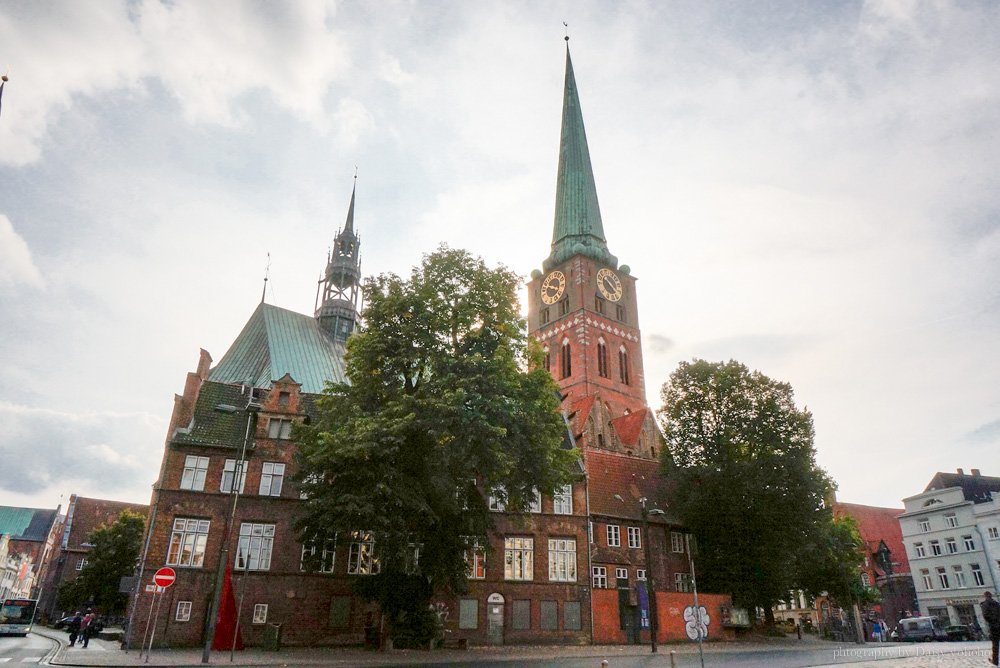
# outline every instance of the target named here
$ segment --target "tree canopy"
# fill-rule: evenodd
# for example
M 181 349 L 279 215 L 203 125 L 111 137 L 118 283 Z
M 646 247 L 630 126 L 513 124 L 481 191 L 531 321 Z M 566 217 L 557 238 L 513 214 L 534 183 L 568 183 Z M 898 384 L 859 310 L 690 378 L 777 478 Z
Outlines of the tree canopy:
M 87 556 L 87 562 L 76 578 L 61 585 L 58 590 L 57 601 L 62 609 L 78 608 L 92 602 L 102 614 L 117 614 L 125 610 L 128 595 L 118 592 L 121 577 L 133 575 L 141 547 L 145 524 L 145 516 L 125 509 L 113 522 L 100 526 L 88 536 L 87 541 L 93 546 Z
M 665 473 L 678 482 L 673 504 L 686 526 L 698 537 L 698 566 L 699 585 L 711 591 L 732 592 L 735 602 L 753 610 L 759 607 L 770 613 L 772 605 L 803 584 L 802 552 L 819 543 L 832 519 L 826 503 L 834 488 L 833 480 L 816 464 L 812 414 L 796 407 L 791 385 L 772 379 L 737 362 L 714 363 L 696 360 L 681 364 L 661 390 L 663 406 L 658 415 L 666 442 L 662 458 Z
M 483 493 L 498 487 L 506 491 L 508 508 L 524 507 L 536 489 L 545 494 L 570 481 L 577 453 L 560 447 L 566 431 L 556 384 L 540 364 L 539 351 L 529 343 L 516 296 L 520 278 L 503 267 L 492 269 L 466 252 L 442 247 L 425 257 L 407 279 L 388 273 L 368 280 L 364 286 L 364 327 L 347 341 L 346 383 L 331 385 L 316 404 L 317 418 L 299 430 L 301 485 L 308 498 L 298 524 L 303 539 L 351 541 L 355 531 L 373 533 L 380 574 L 361 580 L 362 593 L 379 600 L 390 619 L 405 606 L 397 594 L 407 589 L 407 599 L 429 600 L 430 591 L 465 589 L 465 552 L 475 541 L 484 546 L 491 519 Z

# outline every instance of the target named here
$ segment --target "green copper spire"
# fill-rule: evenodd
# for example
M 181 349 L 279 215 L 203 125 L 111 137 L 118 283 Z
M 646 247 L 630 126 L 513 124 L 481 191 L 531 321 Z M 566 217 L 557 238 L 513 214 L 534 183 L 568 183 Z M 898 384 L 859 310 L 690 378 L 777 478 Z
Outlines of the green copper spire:
M 569 50 L 567 43 L 563 110 L 552 249 L 550 255 L 542 265 L 546 271 L 564 262 L 574 255 L 581 254 L 617 268 L 617 260 L 608 250 L 606 243 L 578 93 Z

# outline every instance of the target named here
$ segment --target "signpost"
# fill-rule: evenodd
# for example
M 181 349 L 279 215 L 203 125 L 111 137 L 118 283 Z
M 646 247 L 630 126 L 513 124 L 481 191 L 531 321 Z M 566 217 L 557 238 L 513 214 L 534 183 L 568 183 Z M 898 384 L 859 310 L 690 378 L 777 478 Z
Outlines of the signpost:
M 147 621 L 147 630 L 144 634 L 144 641 L 147 631 L 149 634 L 149 643 L 147 648 L 145 662 L 149 663 L 149 656 L 153 643 L 156 625 L 162 603 L 162 595 L 168 587 L 174 584 L 176 580 L 176 572 L 171 567 L 162 567 L 156 571 L 153 577 L 153 585 L 146 585 L 146 592 L 152 591 L 150 602 L 150 610 L 149 617 Z M 155 620 L 152 625 L 152 629 L 150 632 L 150 620 L 153 620 L 153 611 L 154 603 L 157 598 L 157 594 L 160 594 L 159 603 L 156 607 L 156 611 Z

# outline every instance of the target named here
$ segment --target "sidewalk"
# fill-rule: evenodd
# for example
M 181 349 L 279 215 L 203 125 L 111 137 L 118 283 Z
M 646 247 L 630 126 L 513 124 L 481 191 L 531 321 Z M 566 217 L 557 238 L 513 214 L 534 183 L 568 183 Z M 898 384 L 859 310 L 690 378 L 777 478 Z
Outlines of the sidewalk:
M 499 647 L 476 647 L 465 650 L 437 650 L 433 652 L 415 650 L 371 651 L 355 648 L 285 648 L 274 653 L 253 648 L 236 653 L 234 661 L 230 663 L 229 652 L 212 652 L 211 666 L 262 666 L 313 665 L 350 667 L 423 665 L 429 663 L 464 663 L 487 664 L 496 662 L 539 661 L 558 658 L 594 657 L 596 667 L 603 658 L 615 665 L 615 658 L 650 656 L 649 645 L 577 646 L 507 646 Z M 987 665 L 981 647 L 949 644 L 894 646 L 892 658 L 864 661 L 872 656 L 865 646 L 840 646 L 808 636 L 802 640 L 773 638 L 750 642 L 705 643 L 706 664 L 712 655 L 745 652 L 749 653 L 800 652 L 805 649 L 822 649 L 831 653 L 844 652 L 835 665 L 849 664 L 853 668 L 960 668 Z M 48 661 L 52 666 L 203 666 L 201 649 L 154 649 L 148 657 L 137 649 L 125 652 L 114 642 L 91 639 L 89 648 L 69 647 L 67 633 L 36 625 L 34 632 L 59 642 L 60 647 Z M 660 657 L 668 665 L 671 651 L 679 656 L 697 654 L 697 644 L 660 644 Z

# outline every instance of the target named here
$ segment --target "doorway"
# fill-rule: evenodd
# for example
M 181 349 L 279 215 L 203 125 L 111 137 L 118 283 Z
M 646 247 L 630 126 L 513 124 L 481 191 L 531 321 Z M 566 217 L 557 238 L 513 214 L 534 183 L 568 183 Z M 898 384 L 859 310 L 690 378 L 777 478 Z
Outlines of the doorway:
M 502 645 L 504 634 L 504 599 L 502 595 L 495 593 L 489 596 L 487 602 L 487 640 L 490 645 Z

